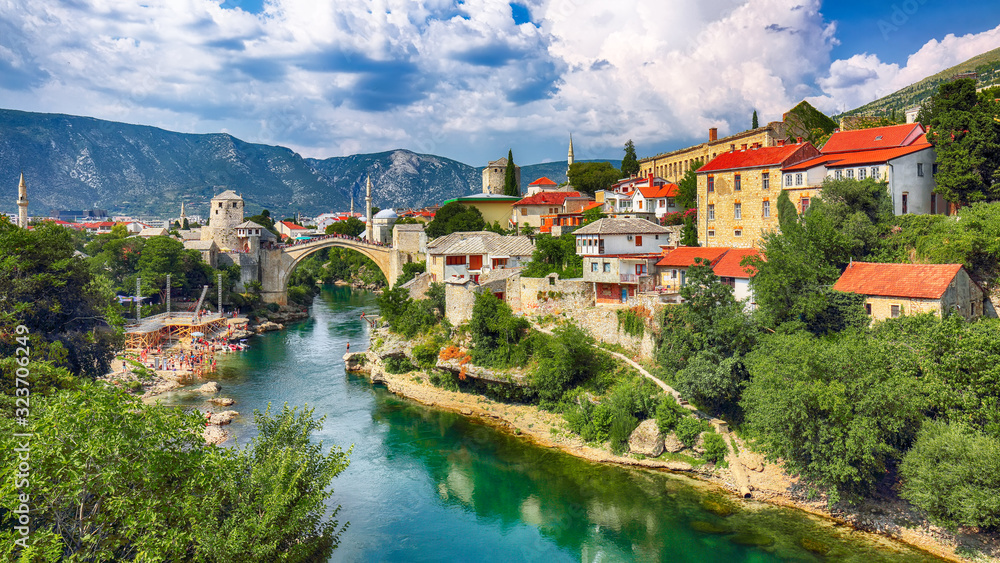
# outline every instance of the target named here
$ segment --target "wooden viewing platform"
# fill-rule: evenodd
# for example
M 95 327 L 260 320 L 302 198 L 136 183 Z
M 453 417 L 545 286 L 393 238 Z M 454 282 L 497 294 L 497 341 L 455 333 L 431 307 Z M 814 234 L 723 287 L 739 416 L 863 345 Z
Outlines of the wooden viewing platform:
M 139 323 L 126 326 L 126 348 L 135 350 L 156 346 L 162 342 L 177 339 L 191 338 L 196 331 L 209 336 L 222 329 L 226 328 L 229 321 L 246 319 L 231 319 L 216 313 L 202 314 L 196 317 L 193 312 L 172 312 L 155 315 L 142 319 Z

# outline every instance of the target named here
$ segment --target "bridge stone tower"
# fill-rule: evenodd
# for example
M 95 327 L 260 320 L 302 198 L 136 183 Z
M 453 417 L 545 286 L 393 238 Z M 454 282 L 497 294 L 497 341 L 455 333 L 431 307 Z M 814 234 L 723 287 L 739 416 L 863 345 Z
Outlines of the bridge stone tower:
M 18 226 L 24 229 L 28 229 L 28 207 L 27 190 L 23 172 L 20 175 L 17 204 L 19 209 Z
M 209 213 L 209 225 L 202 228 L 201 240 L 214 240 L 221 249 L 236 250 L 241 248 L 240 240 L 237 236 L 237 227 L 244 222 L 244 200 L 232 190 L 228 190 L 212 198 Z

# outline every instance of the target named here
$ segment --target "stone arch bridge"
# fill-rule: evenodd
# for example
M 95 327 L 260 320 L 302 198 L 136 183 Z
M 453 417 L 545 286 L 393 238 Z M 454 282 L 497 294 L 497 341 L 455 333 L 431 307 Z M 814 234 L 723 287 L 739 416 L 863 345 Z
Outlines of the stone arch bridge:
M 402 271 L 403 264 L 424 260 L 423 254 L 402 251 L 389 246 L 378 245 L 352 238 L 329 235 L 321 238 L 271 249 L 261 249 L 260 278 L 262 286 L 261 296 L 264 302 L 270 303 L 287 304 L 287 295 L 288 281 L 296 266 L 309 255 L 324 248 L 339 247 L 354 250 L 371 259 L 380 268 L 391 288 Z

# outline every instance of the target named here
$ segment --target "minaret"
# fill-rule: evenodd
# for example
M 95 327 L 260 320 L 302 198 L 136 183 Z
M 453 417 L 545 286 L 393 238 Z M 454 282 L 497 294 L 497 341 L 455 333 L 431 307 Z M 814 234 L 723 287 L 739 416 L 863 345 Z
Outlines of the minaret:
M 372 209 L 372 199 L 371 195 L 372 183 L 371 185 L 370 174 L 367 178 L 366 187 L 366 240 L 370 242 L 373 241 L 373 221 L 371 209 Z
M 26 185 L 22 171 L 20 178 L 17 203 L 19 210 L 18 226 L 25 229 L 28 229 L 28 202 Z
M 183 201 L 181 202 L 180 215 L 180 221 L 183 226 L 184 219 L 186 218 L 185 211 L 185 206 Z
M 354 196 L 352 192 L 351 196 L 350 207 L 350 215 L 348 216 L 353 217 L 354 215 Z
M 567 164 L 568 165 L 567 172 L 567 178 L 569 175 L 569 167 L 571 167 L 574 162 L 574 152 L 573 148 L 572 135 L 570 135 L 569 147 L 568 151 Z

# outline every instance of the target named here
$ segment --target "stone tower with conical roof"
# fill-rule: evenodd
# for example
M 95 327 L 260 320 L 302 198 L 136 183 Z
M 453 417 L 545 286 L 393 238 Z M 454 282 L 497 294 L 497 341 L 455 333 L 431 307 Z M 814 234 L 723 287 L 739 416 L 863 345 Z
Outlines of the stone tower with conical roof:
M 244 199 L 232 190 L 227 190 L 211 199 L 208 226 L 201 229 L 201 240 L 214 240 L 219 247 L 224 250 L 232 250 L 242 248 L 236 232 L 237 226 L 244 222 Z

